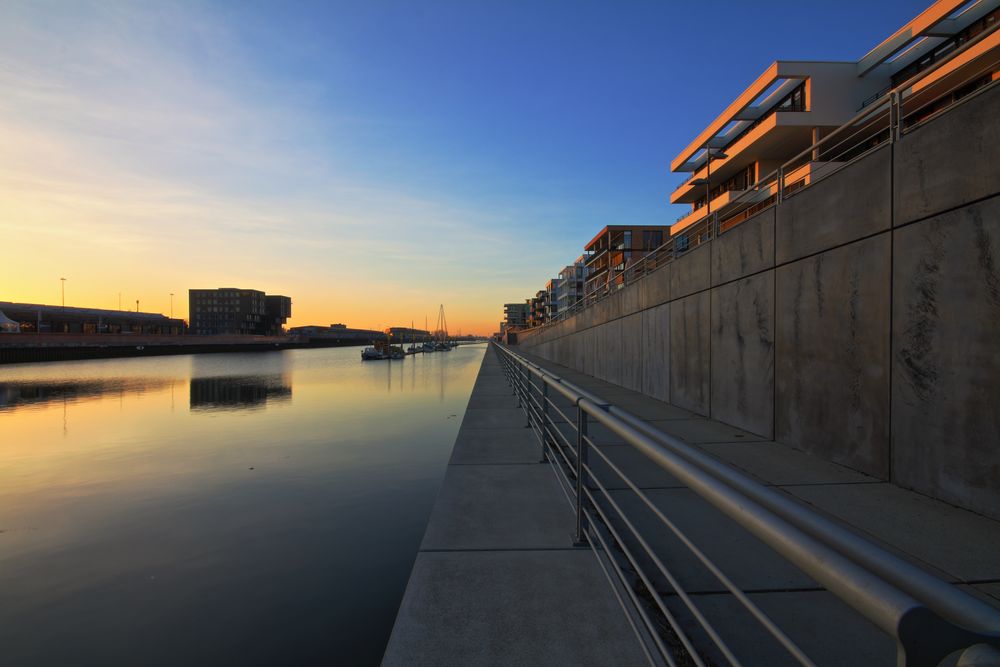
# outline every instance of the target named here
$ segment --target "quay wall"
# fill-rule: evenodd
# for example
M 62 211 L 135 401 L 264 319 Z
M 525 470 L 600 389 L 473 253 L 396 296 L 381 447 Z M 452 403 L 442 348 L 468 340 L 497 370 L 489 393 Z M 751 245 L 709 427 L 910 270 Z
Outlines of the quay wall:
M 884 146 L 660 268 L 573 317 L 542 328 L 519 333 L 519 347 L 544 358 L 820 456 L 906 488 L 1000 519 L 1000 140 L 1000 86 L 995 86 L 909 131 L 896 142 Z

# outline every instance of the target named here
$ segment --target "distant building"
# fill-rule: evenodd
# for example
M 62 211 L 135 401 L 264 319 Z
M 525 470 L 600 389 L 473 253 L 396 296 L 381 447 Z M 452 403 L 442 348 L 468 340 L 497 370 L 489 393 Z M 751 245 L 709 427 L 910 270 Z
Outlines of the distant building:
M 340 345 L 363 344 L 370 344 L 376 340 L 383 340 L 386 333 L 376 330 L 348 328 L 345 324 L 338 323 L 327 326 L 310 325 L 289 328 L 289 334 L 305 337 L 318 344 Z
M 164 335 L 179 335 L 185 333 L 186 327 L 183 319 L 174 319 L 158 313 L 150 313 L 7 302 L 0 302 L 0 321 L 13 322 L 17 326 L 7 325 L 8 330 L 29 333 L 119 334 L 126 333 Z
M 545 291 L 544 316 L 546 322 L 551 322 L 559 315 L 559 305 L 558 301 L 562 288 L 562 280 L 559 278 L 550 279 L 546 284 Z
M 584 297 L 584 285 L 587 273 L 584 256 L 580 256 L 574 263 L 563 268 L 559 273 L 560 285 L 556 300 L 558 313 L 565 313 Z
M 657 248 L 668 238 L 670 226 L 618 225 L 610 225 L 603 228 L 585 247 L 585 262 L 587 274 L 584 287 L 585 295 L 621 286 L 625 270 L 648 252 Z
M 199 335 L 279 335 L 283 333 L 283 325 L 291 313 L 291 298 L 284 296 L 269 296 L 258 290 L 234 288 L 219 288 L 215 289 L 189 289 L 190 332 Z
M 536 292 L 535 296 L 528 300 L 530 308 L 529 321 L 529 326 L 540 326 L 546 322 L 546 309 L 547 291 L 543 289 Z
M 405 327 L 389 327 L 382 333 L 391 334 L 392 344 L 397 344 L 413 342 L 421 342 L 430 341 L 432 337 L 429 331 Z
M 506 325 L 505 329 L 516 328 L 523 328 L 527 326 L 530 315 L 530 305 L 525 302 L 520 303 L 508 303 L 504 305 L 504 321 Z

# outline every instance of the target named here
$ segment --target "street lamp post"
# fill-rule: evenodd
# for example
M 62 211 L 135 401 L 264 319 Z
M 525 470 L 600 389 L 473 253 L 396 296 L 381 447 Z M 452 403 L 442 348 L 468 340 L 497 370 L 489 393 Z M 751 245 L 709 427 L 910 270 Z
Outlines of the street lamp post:
M 173 319 L 173 301 L 174 293 L 170 293 L 170 318 Z
M 61 277 L 60 279 L 61 283 L 62 303 L 62 307 L 65 308 L 65 283 L 66 279 L 65 277 Z

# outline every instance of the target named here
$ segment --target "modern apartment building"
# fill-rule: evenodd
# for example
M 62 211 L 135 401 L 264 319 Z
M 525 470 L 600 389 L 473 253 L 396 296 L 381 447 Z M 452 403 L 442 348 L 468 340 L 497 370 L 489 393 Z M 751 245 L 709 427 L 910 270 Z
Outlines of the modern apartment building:
M 281 335 L 285 321 L 291 316 L 291 298 L 286 296 L 268 295 L 258 290 L 235 288 L 218 288 L 214 289 L 190 289 L 189 295 L 190 333 L 201 335 Z
M 690 204 L 691 210 L 670 227 L 672 235 L 706 219 L 713 212 L 724 218 L 736 200 L 754 184 L 805 151 L 807 158 L 795 162 L 794 173 L 782 173 L 786 189 L 809 182 L 811 175 L 829 159 L 849 159 L 850 155 L 834 153 L 834 157 L 808 153 L 815 143 L 856 116 L 887 93 L 943 59 L 953 58 L 932 75 L 904 89 L 912 104 L 904 122 L 914 123 L 934 112 L 940 104 L 950 102 L 933 90 L 949 90 L 952 97 L 964 95 L 998 77 L 1000 70 L 1000 33 L 995 29 L 1000 21 L 1000 0 L 939 0 L 856 62 L 775 61 L 739 95 L 671 161 L 671 171 L 691 174 L 670 194 L 670 202 Z M 776 186 L 756 192 L 762 207 L 774 200 Z
M 536 292 L 535 296 L 528 300 L 530 307 L 529 326 L 540 326 L 546 322 L 546 311 L 547 291 L 543 289 Z
M 586 277 L 586 266 L 584 256 L 580 256 L 572 264 L 565 267 L 559 272 L 559 278 L 561 282 L 559 291 L 556 299 L 558 312 L 565 313 L 584 297 L 584 284 Z
M 642 257 L 648 252 L 660 246 L 667 238 L 670 230 L 670 226 L 618 225 L 610 225 L 603 228 L 585 247 L 584 257 L 586 273 L 584 281 L 584 294 L 589 295 L 602 289 L 619 287 L 623 282 L 623 274 L 626 268 Z
M 519 303 L 508 303 L 504 305 L 504 321 L 506 325 L 505 329 L 514 329 L 527 327 L 530 315 L 530 304 L 527 302 Z
M 551 322 L 559 313 L 559 304 L 558 300 L 563 288 L 563 284 L 561 278 L 555 278 L 547 281 L 545 289 L 545 301 L 544 305 L 545 317 L 545 321 Z

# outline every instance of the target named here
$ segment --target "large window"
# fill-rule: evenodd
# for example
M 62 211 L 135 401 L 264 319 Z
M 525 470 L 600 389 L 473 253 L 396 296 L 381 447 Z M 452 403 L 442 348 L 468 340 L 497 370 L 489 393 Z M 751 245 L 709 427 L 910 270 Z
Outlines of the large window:
M 643 230 L 643 244 L 642 246 L 644 250 L 649 251 L 659 247 L 662 243 L 663 232 L 660 230 Z

